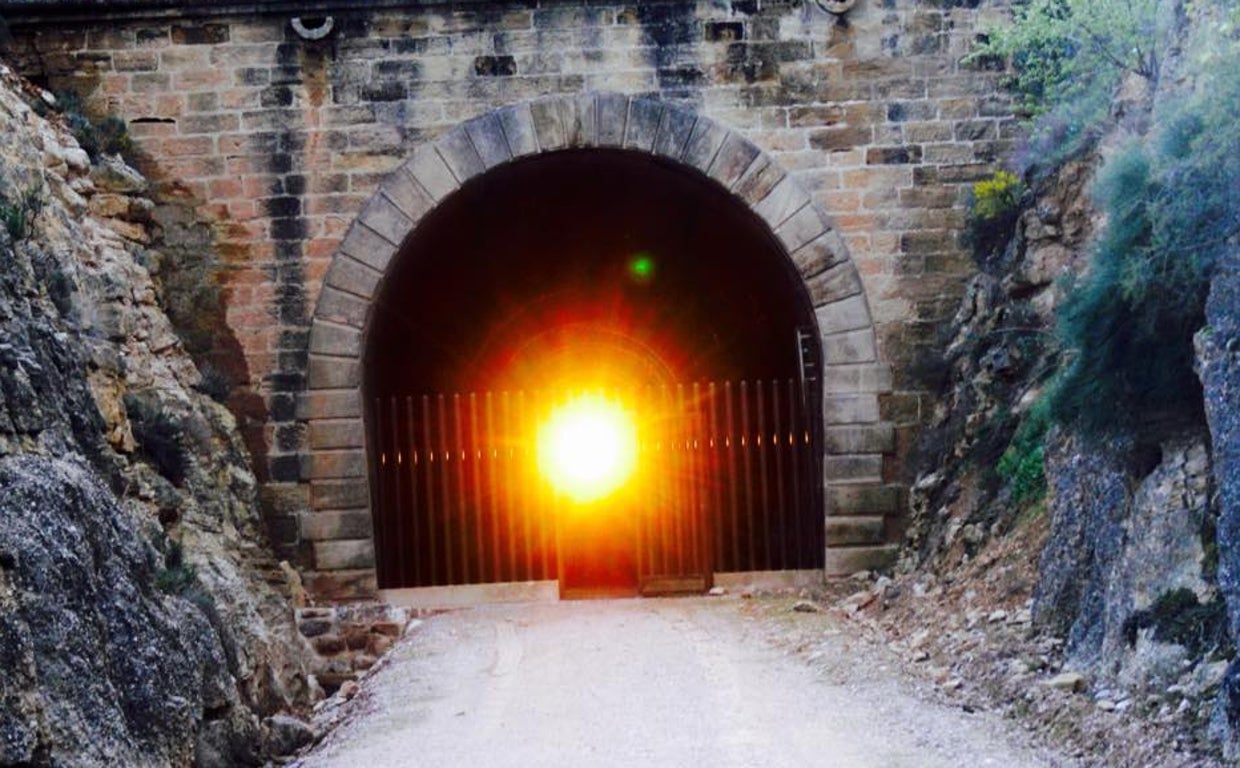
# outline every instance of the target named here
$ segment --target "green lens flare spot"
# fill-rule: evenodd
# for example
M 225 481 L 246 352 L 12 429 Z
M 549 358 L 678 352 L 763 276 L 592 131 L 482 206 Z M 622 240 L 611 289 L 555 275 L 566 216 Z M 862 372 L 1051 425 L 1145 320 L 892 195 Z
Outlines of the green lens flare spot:
M 640 283 L 647 283 L 651 281 L 655 275 L 656 267 L 653 257 L 647 253 L 643 252 L 634 255 L 630 260 L 628 266 L 629 275 L 633 281 Z

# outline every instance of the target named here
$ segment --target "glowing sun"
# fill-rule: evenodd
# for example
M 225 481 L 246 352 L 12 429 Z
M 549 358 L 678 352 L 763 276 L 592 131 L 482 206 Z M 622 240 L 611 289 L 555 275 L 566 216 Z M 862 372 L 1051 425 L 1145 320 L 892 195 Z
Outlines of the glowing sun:
M 540 470 L 560 492 L 579 503 L 593 501 L 606 497 L 624 484 L 635 468 L 637 451 L 636 427 L 631 416 L 620 404 L 597 395 L 585 395 L 574 399 L 552 412 L 548 420 L 540 428 L 537 437 L 537 456 Z

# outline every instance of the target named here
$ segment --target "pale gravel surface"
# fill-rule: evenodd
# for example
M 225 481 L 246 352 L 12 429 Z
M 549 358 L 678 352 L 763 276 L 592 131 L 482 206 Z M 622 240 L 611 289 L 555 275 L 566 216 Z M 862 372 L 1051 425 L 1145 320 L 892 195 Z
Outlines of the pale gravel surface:
M 410 766 L 641 766 L 919 768 L 1070 766 L 1069 762 L 1035 751 L 1010 725 L 983 713 L 970 713 L 919 697 L 910 680 L 877 661 L 884 649 L 849 639 L 829 627 L 824 631 L 833 657 L 811 665 L 778 649 L 770 640 L 780 634 L 779 620 L 760 617 L 743 600 L 698 598 L 577 602 L 486 607 L 433 616 L 395 647 L 385 665 L 367 680 L 347 719 L 302 763 L 306 768 Z

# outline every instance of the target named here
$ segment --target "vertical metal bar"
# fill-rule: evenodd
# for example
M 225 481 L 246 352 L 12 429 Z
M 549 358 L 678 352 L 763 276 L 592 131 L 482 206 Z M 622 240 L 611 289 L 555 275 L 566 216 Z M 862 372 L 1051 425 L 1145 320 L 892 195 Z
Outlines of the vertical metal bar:
M 532 442 L 527 451 L 528 469 L 532 491 L 532 507 L 530 517 L 531 538 L 529 543 L 531 562 L 531 579 L 538 580 L 544 578 L 542 544 L 544 519 L 550 514 L 548 487 L 539 473 L 536 443 Z M 526 415 L 527 420 L 525 434 L 534 434 L 541 416 L 543 392 L 539 390 L 531 390 L 529 394 L 529 410 Z
M 729 523 L 731 531 L 730 547 L 732 555 L 730 571 L 742 571 L 741 562 L 739 520 L 738 478 L 737 455 L 739 451 L 734 418 L 734 393 L 731 381 L 729 381 L 724 383 L 726 432 L 724 437 L 727 456 L 729 493 Z
M 405 412 L 407 459 L 407 470 L 409 486 L 409 533 L 407 539 L 410 549 L 410 566 L 409 570 L 411 578 L 410 586 L 420 586 L 420 572 L 424 557 L 420 543 L 421 538 L 420 533 L 421 519 L 419 499 L 419 485 L 417 481 L 418 465 L 421 458 L 417 449 L 413 400 L 411 396 L 405 396 Z
M 714 556 L 713 569 L 719 570 L 725 561 L 724 550 L 724 525 L 722 495 L 722 450 L 719 423 L 719 414 L 718 393 L 716 383 L 712 381 L 708 385 L 708 393 L 710 432 L 708 445 L 709 481 L 711 492 L 711 504 L 705 523 L 708 528 L 713 528 L 714 536 Z
M 771 449 L 771 438 L 766 429 L 766 412 L 768 405 L 764 381 L 760 378 L 756 384 L 757 431 L 755 446 L 759 460 L 759 473 L 761 533 L 763 544 L 763 562 L 759 570 L 774 570 L 773 560 L 772 531 L 774 515 L 770 505 L 768 466 L 768 455 Z
M 474 536 L 474 555 L 477 564 L 475 570 L 477 581 L 483 583 L 496 580 L 489 573 L 487 522 L 484 517 L 485 511 L 484 499 L 482 493 L 482 475 L 484 467 L 484 461 L 479 429 L 479 414 L 476 393 L 470 392 L 468 397 L 469 451 L 467 466 L 471 466 L 472 494 L 470 501 L 473 510 Z
M 651 385 L 643 388 L 641 399 L 648 418 L 649 427 L 644 447 L 648 469 L 643 515 L 646 576 L 655 576 L 659 570 L 659 533 L 658 522 L 662 502 L 661 497 L 662 468 L 658 449 L 662 426 L 656 404 L 657 400 L 655 387 Z
M 431 413 L 429 396 L 423 395 L 421 399 L 423 468 L 426 492 L 427 546 L 429 573 L 425 585 L 430 586 L 439 582 L 439 572 L 436 521 L 438 509 L 435 496 L 434 471 L 436 467 L 434 446 L 431 433 Z
M 517 394 L 517 423 L 521 440 L 520 445 L 519 476 L 523 490 L 520 497 L 522 510 L 523 548 L 526 580 L 535 580 L 534 559 L 534 543 L 533 509 L 536 505 L 536 494 L 539 480 L 532 465 L 531 441 L 525 392 L 520 390 Z
M 669 391 L 672 399 L 669 405 L 669 444 L 668 469 L 670 484 L 670 492 L 668 521 L 670 542 L 669 551 L 668 573 L 672 575 L 683 574 L 683 545 L 682 524 L 684 517 L 684 489 L 683 456 L 683 422 L 680 407 L 683 391 Z M 681 390 L 680 384 L 676 390 Z
M 442 525 L 446 584 L 457 584 L 454 547 L 455 541 L 454 536 L 455 522 L 453 518 L 453 506 L 451 498 L 451 475 L 450 452 L 445 394 L 437 394 L 437 417 L 436 424 L 439 441 L 439 465 Z
M 507 546 L 508 560 L 506 564 L 506 573 L 509 581 L 521 581 L 517 560 L 518 533 L 517 496 L 518 477 L 515 471 L 517 446 L 513 422 L 512 402 L 509 391 L 501 392 L 501 419 L 503 434 L 503 442 L 501 446 L 504 471 L 504 515 L 507 525 Z
M 390 549 L 392 572 L 396 579 L 404 583 L 405 555 L 403 551 L 404 537 L 404 520 L 406 512 L 402 497 L 401 478 L 403 471 L 403 448 L 400 439 L 396 397 L 391 395 L 388 399 L 386 418 L 392 448 L 390 454 L 391 461 L 388 469 L 392 490 L 392 510 L 394 514 L 391 520 L 388 538 L 396 545 Z
M 701 474 L 699 470 L 698 440 L 701 436 L 697 417 L 699 397 L 697 382 L 693 382 L 693 388 L 688 401 L 684 400 L 684 388 L 680 387 L 681 405 L 681 417 L 684 423 L 684 497 L 684 544 L 686 548 L 684 566 L 689 577 L 702 572 L 702 555 L 701 528 L 698 524 L 699 500 L 701 496 Z
M 771 384 L 773 425 L 771 446 L 775 463 L 776 499 L 776 511 L 778 522 L 776 533 L 778 540 L 778 569 L 789 569 L 789 527 L 787 523 L 788 512 L 785 493 L 785 454 L 788 448 L 787 439 L 788 435 L 784 432 L 780 390 L 781 386 L 779 380 L 772 380 Z
M 804 508 L 804 497 L 801 478 L 802 472 L 802 428 L 799 417 L 801 399 L 796 392 L 796 381 L 789 378 L 788 383 L 789 445 L 793 505 L 793 526 L 796 545 L 794 549 L 795 555 L 795 568 L 805 567 L 806 562 L 804 557 L 807 546 L 804 519 L 806 515 Z
M 741 445 L 744 479 L 744 503 L 746 522 L 747 552 L 748 561 L 744 570 L 754 570 L 757 557 L 755 529 L 755 518 L 752 469 L 753 471 L 752 438 L 750 430 L 750 399 L 748 383 L 741 380 L 740 385 L 741 424 Z
M 486 391 L 484 405 L 486 442 L 484 449 L 486 456 L 488 491 L 487 495 L 490 530 L 492 562 L 491 574 L 493 582 L 504 582 L 503 576 L 501 544 L 502 540 L 500 510 L 498 495 L 497 478 L 499 467 L 499 442 L 497 438 L 493 392 Z
M 455 484 L 456 497 L 454 506 L 456 515 L 455 522 L 459 530 L 457 544 L 460 561 L 460 583 L 465 584 L 471 583 L 470 542 L 466 490 L 465 465 L 464 459 L 465 449 L 462 431 L 461 406 L 461 398 L 459 393 L 452 393 L 452 435 L 451 458 Z
M 669 530 L 671 513 L 673 479 L 670 471 L 669 460 L 671 439 L 669 426 L 670 416 L 668 405 L 669 395 L 667 386 L 664 384 L 659 387 L 658 397 L 659 419 L 660 426 L 656 448 L 658 455 L 658 470 L 660 478 L 659 489 L 659 500 L 657 516 L 658 536 L 658 557 L 657 566 L 659 575 L 667 575 L 669 568 L 670 539 Z
M 387 537 L 387 502 L 385 490 L 386 477 L 385 468 L 386 457 L 382 415 L 382 398 L 375 397 L 373 407 L 373 440 L 374 462 L 373 489 L 375 549 L 376 553 L 376 572 L 380 586 L 385 586 L 391 583 L 385 550 Z
M 559 564 L 554 543 L 558 524 L 559 500 L 558 495 L 552 491 L 549 483 L 542 483 L 547 490 L 546 507 L 540 518 L 539 539 L 541 551 L 541 578 L 550 579 L 559 577 Z M 547 390 L 544 394 L 538 420 L 533 426 L 532 435 L 536 431 L 539 424 L 555 406 L 555 393 Z

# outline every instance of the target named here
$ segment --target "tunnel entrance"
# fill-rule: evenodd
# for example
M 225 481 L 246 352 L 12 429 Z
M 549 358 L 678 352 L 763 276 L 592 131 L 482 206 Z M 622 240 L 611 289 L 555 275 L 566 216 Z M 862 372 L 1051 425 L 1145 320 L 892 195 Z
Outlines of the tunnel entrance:
M 592 148 L 546 154 L 505 165 L 473 178 L 426 215 L 402 245 L 376 297 L 366 333 L 363 372 L 377 570 L 380 588 L 557 579 L 565 596 L 703 590 L 715 572 L 823 568 L 822 430 L 819 334 L 809 296 L 786 252 L 761 219 L 715 183 L 693 171 L 644 153 Z M 635 471 L 623 488 L 584 502 L 556 489 L 538 463 L 538 431 L 559 407 L 585 396 L 601 399 L 631 415 L 635 426 Z

